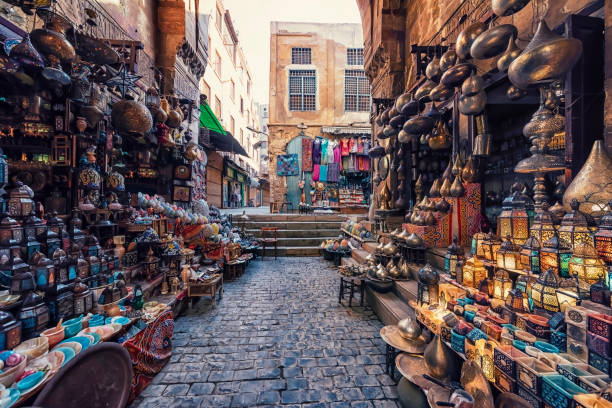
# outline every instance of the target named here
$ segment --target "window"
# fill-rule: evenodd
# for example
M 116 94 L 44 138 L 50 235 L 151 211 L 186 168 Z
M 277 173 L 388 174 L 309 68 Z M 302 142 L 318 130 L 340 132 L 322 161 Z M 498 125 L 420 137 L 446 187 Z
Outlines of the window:
M 243 129 L 240 129 L 240 144 L 243 145 L 244 145 L 244 138 Z
M 316 111 L 316 72 L 313 70 L 289 70 L 289 110 L 296 111 Z
M 203 80 L 202 83 L 202 94 L 206 95 L 207 99 L 209 104 L 212 103 L 212 98 L 210 86 Z
M 215 73 L 220 77 L 221 77 L 221 57 L 218 51 L 215 51 L 214 68 Z
M 347 64 L 350 65 L 363 65 L 363 48 L 351 48 L 347 49 Z
M 292 48 L 292 64 L 311 64 L 311 48 L 294 48 L 296 47 Z
M 235 133 L 235 120 L 233 116 L 230 116 L 230 127 L 232 135 L 236 134 Z
M 215 117 L 216 115 L 218 119 L 221 120 L 222 109 L 221 104 L 221 100 L 218 98 L 220 97 L 215 96 L 215 108 L 214 106 L 215 112 Z
M 222 14 L 220 9 L 218 7 L 216 10 L 216 15 L 215 24 L 217 28 L 221 33 L 222 29 Z
M 244 101 L 242 97 L 240 97 L 240 109 L 241 113 L 244 113 Z
M 345 111 L 355 112 L 368 111 L 370 110 L 370 86 L 363 70 L 345 70 Z
M 230 80 L 230 94 L 232 101 L 235 100 L 235 82 L 232 80 Z

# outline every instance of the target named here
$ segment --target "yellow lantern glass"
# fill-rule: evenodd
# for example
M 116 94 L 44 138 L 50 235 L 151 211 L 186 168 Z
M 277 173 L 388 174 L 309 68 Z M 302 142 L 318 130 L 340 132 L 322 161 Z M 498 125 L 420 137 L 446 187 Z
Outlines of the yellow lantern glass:
M 503 269 L 499 269 L 496 273 L 493 280 L 493 297 L 498 299 L 505 300 L 509 293 L 512 288 L 512 280 L 510 279 L 507 271 Z
M 555 231 L 552 215 L 548 210 L 549 206 L 548 203 L 544 203 L 541 210 L 534 215 L 534 221 L 530 229 L 530 235 L 535 237 L 538 241 L 538 242 L 542 243 L 550 239 L 554 235 Z
M 497 253 L 497 266 L 504 269 L 517 270 L 521 268 L 520 255 L 517 249 L 509 236 L 508 235 L 501 245 Z
M 453 243 L 449 246 L 445 255 L 445 271 L 451 275 L 451 277 L 456 278 L 456 267 L 458 262 L 465 259 L 463 249 L 458 245 L 458 241 L 457 236 L 453 236 Z
M 502 211 L 497 219 L 497 232 L 498 236 L 503 237 L 510 236 L 512 241 L 518 245 L 522 245 L 529 236 L 529 219 L 527 211 L 526 202 L 529 198 L 521 193 L 523 186 L 519 183 L 515 183 L 512 187 L 512 194 L 505 198 L 502 204 Z
M 539 258 L 540 252 L 540 244 L 536 237 L 530 236 L 525 242 L 521 248 L 519 253 L 519 257 L 521 266 L 524 270 L 536 273 L 540 273 L 540 262 Z
M 524 312 L 524 294 L 521 290 L 514 288 L 516 289 L 511 289 L 505 299 L 505 304 L 508 309 L 512 311 L 520 313 Z
M 483 244 L 484 240 L 486 240 L 487 236 L 487 234 L 483 232 L 479 232 L 474 235 L 472 242 L 472 255 L 476 255 L 480 257 L 484 257 L 484 253 Z
M 604 261 L 608 263 L 612 263 L 612 201 L 607 205 L 611 212 L 610 212 L 603 216 L 600 222 L 599 228 L 594 237 L 595 247 L 599 255 Z
M 591 285 L 598 281 L 600 279 L 604 279 L 606 272 L 606 264 L 599 258 L 595 249 L 591 244 L 578 244 L 575 249 L 573 254 L 569 262 L 569 274 L 572 276 L 577 276 L 579 280 L 583 281 Z
M 501 241 L 490 232 L 485 239 L 482 244 L 483 250 L 483 254 L 484 258 L 490 261 L 495 261 L 496 259 L 497 253 L 501 245 Z
M 563 244 L 571 249 L 575 248 L 579 244 L 587 244 L 593 242 L 589 225 L 590 219 L 583 213 L 579 209 L 579 204 L 577 200 L 573 199 L 570 204 L 572 211 L 564 215 L 558 231 L 560 240 Z
M 468 259 L 463 267 L 463 284 L 474 288 L 478 288 L 479 284 L 487 277 L 487 272 L 482 261 L 476 256 Z
M 561 242 L 559 237 L 555 231 L 552 238 L 545 242 L 544 242 L 540 251 L 540 270 L 552 269 L 554 273 L 561 277 L 569 277 L 569 260 L 571 257 L 571 250 Z
M 560 309 L 559 302 L 557 296 L 557 290 L 559 287 L 559 282 L 557 276 L 552 269 L 548 269 L 531 285 L 531 298 L 535 307 L 541 308 L 553 312 L 558 312 Z

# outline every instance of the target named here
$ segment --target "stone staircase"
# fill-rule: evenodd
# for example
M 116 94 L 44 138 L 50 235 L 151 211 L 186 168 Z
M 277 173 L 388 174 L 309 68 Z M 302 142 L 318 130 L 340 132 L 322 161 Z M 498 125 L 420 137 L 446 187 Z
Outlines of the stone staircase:
M 278 256 L 319 256 L 319 246 L 322 240 L 336 238 L 341 234 L 341 223 L 347 218 L 344 216 L 332 215 L 269 214 L 271 215 L 249 215 L 249 221 L 244 221 L 238 216 L 233 216 L 233 225 L 239 228 L 245 227 L 245 232 L 260 239 L 262 227 L 278 227 Z M 265 256 L 273 256 L 275 251 L 268 246 Z

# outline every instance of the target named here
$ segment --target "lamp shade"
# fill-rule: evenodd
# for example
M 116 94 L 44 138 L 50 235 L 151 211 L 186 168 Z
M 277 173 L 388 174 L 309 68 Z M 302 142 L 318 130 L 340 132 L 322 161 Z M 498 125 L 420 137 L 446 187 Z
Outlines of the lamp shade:
M 501 245 L 501 241 L 495 236 L 491 233 L 489 233 L 486 239 L 482 241 L 483 254 L 484 258 L 490 261 L 495 261 L 496 259 L 497 253 Z
M 606 265 L 599 257 L 594 247 L 590 244 L 583 244 L 581 243 L 576 246 L 569 262 L 569 274 L 572 276 L 576 276 L 581 280 L 591 285 L 595 283 L 599 280 L 605 278 L 606 272 Z
M 548 211 L 549 207 L 548 203 L 544 203 L 540 211 L 535 214 L 533 223 L 530 229 L 530 234 L 536 238 L 541 244 L 551 238 L 554 235 L 555 229 L 553 221 L 552 214 Z
M 524 312 L 524 293 L 520 290 L 515 288 L 509 291 L 506 297 L 505 302 L 506 307 L 515 312 L 520 313 Z
M 558 231 L 560 240 L 566 247 L 573 248 L 579 244 L 593 243 L 589 226 L 593 224 L 592 218 L 579 210 L 579 202 L 575 199 L 573 199 L 570 204 L 572 211 L 564 215 Z
M 482 246 L 482 242 L 486 239 L 487 235 L 487 234 L 483 232 L 479 232 L 473 235 L 471 251 L 472 255 L 477 255 L 483 257 L 484 257 L 484 252 Z
M 478 256 L 474 256 L 474 257 L 467 259 L 464 265 L 463 270 L 463 284 L 474 288 L 478 288 L 479 284 L 483 280 L 487 277 L 487 272 L 485 268 L 483 263 Z
M 521 268 L 520 255 L 518 250 L 512 240 L 510 236 L 508 235 L 501 245 L 497 253 L 496 260 L 497 258 L 497 266 L 504 269 L 517 270 Z
M 498 299 L 505 300 L 512 287 L 512 280 L 510 279 L 507 271 L 503 269 L 499 269 L 496 273 L 493 280 L 493 297 Z
M 540 243 L 536 237 L 532 235 L 527 239 L 523 245 L 520 250 L 520 263 L 523 270 L 530 271 L 534 273 L 540 273 L 540 261 L 539 257 L 540 251 Z
M 534 306 L 553 312 L 558 312 L 560 308 L 559 302 L 557 296 L 557 290 L 560 286 L 558 278 L 553 269 L 547 269 L 531 286 L 531 298 Z
M 419 304 L 438 304 L 438 287 L 439 277 L 438 272 L 433 269 L 430 264 L 427 264 L 419 270 L 418 275 L 417 298 Z
M 540 266 L 541 270 L 551 269 L 556 274 L 561 277 L 569 277 L 568 267 L 569 269 L 569 260 L 571 256 L 571 252 L 570 248 L 560 241 L 559 237 L 555 231 L 553 235 L 549 240 L 544 242 L 540 251 Z

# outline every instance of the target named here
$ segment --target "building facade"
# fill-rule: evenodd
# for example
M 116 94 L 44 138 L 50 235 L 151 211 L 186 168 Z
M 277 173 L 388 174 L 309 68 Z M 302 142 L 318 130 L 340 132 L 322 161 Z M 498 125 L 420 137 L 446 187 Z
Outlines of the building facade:
M 295 182 L 314 176 L 302 171 L 297 178 L 279 175 L 277 167 L 278 156 L 294 152 L 293 146 L 300 150 L 298 139 L 306 137 L 313 139 L 317 137 L 327 138 L 337 143 L 340 137 L 369 136 L 370 91 L 363 65 L 363 45 L 361 27 L 356 24 L 331 24 L 271 22 L 269 118 L 268 122 L 271 201 L 284 202 L 286 193 L 290 202 L 295 207 L 298 201 L 312 202 L 306 190 L 306 197 L 295 197 Z

